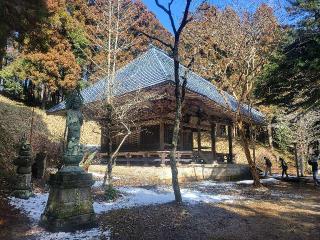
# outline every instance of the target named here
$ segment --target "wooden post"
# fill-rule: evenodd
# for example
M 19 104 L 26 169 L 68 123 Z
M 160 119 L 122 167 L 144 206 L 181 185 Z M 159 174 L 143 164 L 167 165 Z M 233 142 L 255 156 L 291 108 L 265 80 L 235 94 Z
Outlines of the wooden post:
M 160 164 L 161 166 L 165 166 L 165 161 L 166 155 L 163 151 L 161 154 L 161 163 Z
M 160 151 L 164 151 L 164 133 L 165 129 L 164 127 L 164 123 L 162 120 L 160 123 L 160 138 L 159 140 L 160 144 L 159 148 L 160 146 Z
M 217 125 L 214 121 L 211 125 L 211 149 L 214 162 L 216 159 L 216 127 Z
M 228 163 L 232 163 L 233 161 L 233 152 L 232 137 L 232 125 L 228 125 L 227 130 L 228 128 L 228 134 L 229 150 Z
M 201 132 L 200 123 L 201 121 L 199 117 L 198 119 L 197 134 L 197 140 L 198 150 L 199 154 L 201 151 L 201 147 L 202 149 L 201 144 Z
M 138 131 L 137 135 L 138 133 L 137 138 L 138 143 L 137 146 L 138 150 L 141 151 L 142 150 L 141 147 L 142 143 L 141 145 L 141 138 L 142 130 L 141 126 L 138 126 L 137 131 Z

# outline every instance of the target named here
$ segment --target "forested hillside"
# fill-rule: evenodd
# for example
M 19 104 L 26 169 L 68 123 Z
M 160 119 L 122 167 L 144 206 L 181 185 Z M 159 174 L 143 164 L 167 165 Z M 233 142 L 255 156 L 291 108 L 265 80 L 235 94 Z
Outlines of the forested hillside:
M 12 172 L 14 169 L 12 162 L 17 155 L 17 148 L 20 138 L 25 134 L 29 137 L 31 133 L 31 125 L 32 123 L 33 132 L 32 143 L 34 154 L 43 151 L 47 152 L 48 156 L 49 165 L 53 164 L 54 167 L 61 158 L 62 147 L 65 125 L 65 117 L 60 116 L 48 115 L 42 110 L 26 106 L 23 103 L 14 101 L 0 95 L 0 158 L 0 175 L 4 173 Z M 83 126 L 81 138 L 82 143 L 95 145 L 100 144 L 100 128 L 95 122 L 85 121 Z
M 16 98 L 25 100 L 28 104 L 36 104 L 44 107 L 60 102 L 68 90 L 77 86 L 85 87 L 96 81 L 101 77 L 107 75 L 106 66 L 109 60 L 108 55 L 112 51 L 116 51 L 117 69 L 122 67 L 148 48 L 151 43 L 145 36 L 139 35 L 135 29 L 138 28 L 150 33 L 170 39 L 170 34 L 166 31 L 152 13 L 139 1 L 122 1 L 118 11 L 114 1 L 111 6 L 105 1 L 62 0 L 56 1 L 38 0 L 40 1 L 30 0 L 16 6 L 16 1 L 3 1 L 1 8 L 5 10 L 1 16 L 1 37 L 3 36 L 0 47 L 0 77 L 5 92 Z M 105 42 L 110 37 L 113 41 L 117 32 L 118 49 L 105 49 Z M 16 13 L 22 16 L 14 22 L 6 21 Z M 112 22 L 119 18 L 119 26 L 113 26 Z

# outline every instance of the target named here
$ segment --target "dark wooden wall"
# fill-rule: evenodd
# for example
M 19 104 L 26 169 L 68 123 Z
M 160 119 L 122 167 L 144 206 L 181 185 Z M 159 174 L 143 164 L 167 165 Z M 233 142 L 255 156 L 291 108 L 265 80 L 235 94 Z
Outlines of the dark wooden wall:
M 160 149 L 160 125 L 156 125 L 142 126 L 141 131 L 133 133 L 129 136 L 121 148 L 120 151 L 124 152 L 129 151 L 151 151 L 170 150 L 170 146 L 173 133 L 173 125 L 165 124 L 164 127 L 164 149 Z M 193 143 L 193 136 L 191 130 L 181 131 L 180 139 L 178 145 L 178 150 L 192 151 Z M 122 138 L 123 137 L 117 137 L 115 140 L 115 144 L 112 145 L 114 150 L 119 144 Z

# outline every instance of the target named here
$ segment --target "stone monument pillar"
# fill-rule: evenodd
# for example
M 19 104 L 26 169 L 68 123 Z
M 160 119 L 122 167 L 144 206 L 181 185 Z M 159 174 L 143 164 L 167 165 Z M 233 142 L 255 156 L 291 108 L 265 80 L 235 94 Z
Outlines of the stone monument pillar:
M 21 143 L 19 151 L 19 155 L 13 162 L 17 167 L 16 173 L 17 171 L 16 183 L 14 187 L 16 189 L 12 192 L 14 196 L 19 198 L 28 199 L 31 195 L 32 197 L 31 176 L 31 168 L 33 161 L 32 156 L 32 152 L 31 147 L 29 143 L 28 144 L 25 136 L 21 139 Z
M 66 101 L 67 117 L 67 146 L 63 156 L 63 166 L 56 174 L 52 174 L 49 179 L 49 183 L 50 189 L 48 201 L 44 212 L 41 217 L 41 225 L 52 231 L 70 231 L 78 229 L 93 227 L 97 224 L 93 207 L 93 202 L 91 192 L 91 187 L 94 182 L 92 179 L 92 174 L 86 173 L 83 169 L 78 166 L 83 157 L 83 149 L 80 143 L 80 131 L 83 121 L 83 117 L 80 110 L 83 100 L 79 91 L 73 91 Z
M 41 151 L 35 155 L 34 164 L 32 166 L 32 177 L 38 179 L 43 179 L 45 174 L 46 166 L 46 159 L 47 153 L 43 151 Z

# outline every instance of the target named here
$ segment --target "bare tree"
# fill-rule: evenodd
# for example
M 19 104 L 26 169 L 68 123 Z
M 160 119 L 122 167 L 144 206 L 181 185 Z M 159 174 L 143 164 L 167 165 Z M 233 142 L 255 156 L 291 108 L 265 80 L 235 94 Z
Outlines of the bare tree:
M 305 165 L 310 153 L 310 145 L 320 139 L 320 109 L 312 110 L 298 114 L 295 118 L 294 123 L 292 127 L 295 141 L 297 143 L 297 147 L 299 158 L 299 167 L 301 175 L 303 176 L 305 172 Z
M 184 40 L 188 46 L 195 42 L 199 45 L 203 46 L 202 53 L 203 58 L 198 58 L 195 65 L 204 71 L 208 71 L 211 78 L 220 89 L 223 96 L 228 105 L 231 97 L 238 102 L 238 107 L 235 113 L 235 122 L 239 131 L 242 145 L 253 176 L 255 186 L 260 186 L 259 178 L 253 158 L 249 150 L 249 141 L 246 135 L 246 122 L 250 124 L 251 118 L 247 115 L 251 115 L 253 102 L 253 91 L 257 77 L 261 72 L 264 66 L 268 63 L 268 59 L 277 47 L 279 38 L 278 32 L 279 26 L 274 16 L 271 8 L 266 5 L 261 5 L 255 12 L 235 10 L 231 7 L 221 10 L 209 5 L 203 14 L 196 14 L 197 18 L 188 27 L 188 33 Z M 228 106 L 232 109 L 232 105 Z
M 92 49 L 92 55 L 88 54 L 83 50 L 87 57 L 94 66 L 95 70 L 93 73 L 97 77 L 103 77 L 105 81 L 103 100 L 94 104 L 89 105 L 86 112 L 94 116 L 101 127 L 102 131 L 102 138 L 105 142 L 102 145 L 102 151 L 106 151 L 107 155 L 107 166 L 104 178 L 103 185 L 106 191 L 112 190 L 112 170 L 115 159 L 121 147 L 132 132 L 136 130 L 136 121 L 138 121 L 140 111 L 146 108 L 151 99 L 151 93 L 143 93 L 140 91 L 128 94 L 124 97 L 118 99 L 115 94 L 121 87 L 116 81 L 116 72 L 118 69 L 118 55 L 123 51 L 134 44 L 134 39 L 128 38 L 130 26 L 129 21 L 134 24 L 131 19 L 134 14 L 132 1 L 126 0 L 102 0 L 97 1 L 94 9 L 97 15 L 92 26 L 88 26 L 87 38 L 91 41 Z M 117 146 L 115 142 L 116 137 L 121 139 Z
M 174 192 L 175 198 L 176 203 L 181 203 L 182 199 L 180 189 L 178 178 L 178 171 L 176 161 L 176 157 L 180 126 L 182 115 L 182 107 L 184 99 L 185 93 L 185 89 L 187 82 L 187 75 L 189 70 L 186 71 L 183 77 L 181 77 L 180 72 L 180 64 L 181 60 L 180 51 L 180 46 L 182 33 L 188 23 L 192 21 L 193 17 L 190 13 L 191 4 L 194 0 L 186 0 L 186 2 L 181 20 L 179 26 L 177 26 L 174 20 L 174 16 L 172 10 L 172 6 L 176 0 L 169 0 L 167 7 L 159 2 L 159 0 L 155 0 L 156 5 L 163 11 L 165 12 L 169 19 L 173 33 L 174 37 L 173 43 L 165 41 L 157 36 L 154 36 L 141 31 L 140 32 L 151 39 L 159 42 L 163 45 L 171 50 L 173 58 L 174 64 L 175 97 L 175 116 L 171 149 L 170 150 L 170 164 L 172 175 L 172 184 Z M 193 62 L 193 58 L 188 65 L 186 69 L 189 69 Z
M 89 116 L 95 116 L 95 120 L 98 122 L 102 129 L 101 134 L 105 142 L 101 144 L 107 146 L 107 166 L 103 181 L 103 185 L 107 190 L 112 188 L 112 168 L 118 153 L 130 134 L 140 132 L 139 126 L 138 128 L 140 116 L 144 115 L 146 111 L 149 111 L 153 101 L 161 97 L 153 92 L 149 92 L 138 90 L 139 91 L 132 92 L 120 97 L 112 96 L 112 104 L 106 100 L 90 104 L 85 107 L 85 114 Z

